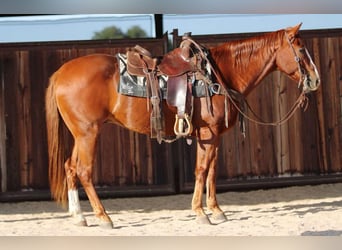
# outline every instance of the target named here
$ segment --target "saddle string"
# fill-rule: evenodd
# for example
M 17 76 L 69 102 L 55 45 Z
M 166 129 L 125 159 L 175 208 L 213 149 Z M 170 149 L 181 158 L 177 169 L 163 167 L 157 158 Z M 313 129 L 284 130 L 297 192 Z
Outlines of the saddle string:
M 193 83 L 194 83 L 196 79 L 206 81 L 207 79 L 205 72 L 202 70 L 202 66 L 198 67 L 198 65 L 202 65 L 202 61 L 203 59 L 207 61 L 208 62 L 206 55 L 203 51 L 202 47 L 189 37 L 189 35 L 185 35 L 181 44 L 180 43 L 180 47 L 182 47 L 183 43 L 189 43 L 194 45 L 196 49 L 200 52 L 199 57 L 200 58 L 196 58 L 201 62 L 196 61 L 196 64 L 197 72 L 193 73 Z M 208 88 L 204 88 L 205 92 L 206 102 L 207 109 L 210 114 L 213 115 L 213 110 Z M 193 55 L 198 56 L 190 45 L 189 47 Z
M 199 52 L 201 57 L 206 61 L 210 69 L 213 73 L 220 84 L 219 86 L 220 86 L 216 92 L 217 92 L 217 94 L 221 93 L 221 90 L 223 90 L 223 94 L 225 97 L 225 102 L 224 100 L 225 108 L 225 125 L 228 129 L 229 125 L 229 111 L 228 98 L 235 105 L 233 106 L 238 106 L 233 99 L 233 98 L 229 93 L 229 91 L 223 83 L 223 81 L 221 77 L 216 71 L 212 64 L 205 53 L 203 51 L 202 47 L 192 39 L 187 36 L 182 38 L 188 40 L 196 47 Z M 212 110 L 211 100 L 208 92 L 209 92 L 207 88 L 205 88 L 206 92 L 207 99 L 206 99 L 208 111 L 213 115 Z M 207 77 L 203 74 L 200 74 L 203 76 L 203 80 L 209 85 L 207 86 L 211 86 L 216 83 L 214 83 Z
M 152 105 L 151 118 L 150 116 L 151 122 L 151 134 L 154 134 L 153 130 L 156 130 L 156 137 L 159 144 L 160 144 L 163 138 L 162 131 L 163 127 L 163 123 L 161 119 L 160 104 L 160 92 L 158 80 L 156 78 L 154 70 L 149 70 L 146 61 L 142 58 L 144 57 L 140 56 L 140 60 L 142 61 L 143 65 L 143 70 L 145 74 L 146 78 L 146 82 L 147 86 L 146 85 L 147 96 L 150 97 L 150 101 L 147 97 L 147 108 L 148 112 L 150 109 L 150 105 Z

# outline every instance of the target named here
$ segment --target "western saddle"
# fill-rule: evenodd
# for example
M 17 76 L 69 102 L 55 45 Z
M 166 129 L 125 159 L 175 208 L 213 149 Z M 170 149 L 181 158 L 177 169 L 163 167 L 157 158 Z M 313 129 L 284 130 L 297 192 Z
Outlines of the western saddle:
M 199 45 L 194 46 L 194 41 L 189 38 L 189 35 L 185 35 L 179 47 L 166 54 L 162 58 L 153 57 L 149 51 L 137 45 L 133 48 L 129 49 L 126 54 L 127 58 L 127 72 L 132 75 L 146 77 L 146 91 L 151 103 L 152 108 L 151 117 L 151 138 L 157 138 L 159 143 L 162 141 L 164 124 L 162 119 L 161 104 L 160 100 L 162 99 L 158 80 L 158 76 L 162 75 L 167 76 L 167 81 L 166 100 L 168 105 L 177 107 L 177 113 L 175 118 L 174 131 L 177 137 L 185 137 L 191 135 L 193 128 L 191 121 L 192 117 L 192 108 L 193 104 L 192 85 L 193 81 L 205 77 L 203 66 L 203 51 Z

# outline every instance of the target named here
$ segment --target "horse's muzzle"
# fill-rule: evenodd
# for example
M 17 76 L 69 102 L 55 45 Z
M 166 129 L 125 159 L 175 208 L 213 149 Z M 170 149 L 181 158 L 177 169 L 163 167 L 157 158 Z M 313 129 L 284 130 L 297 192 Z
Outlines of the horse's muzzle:
M 319 77 L 314 77 L 306 76 L 303 83 L 303 89 L 304 93 L 307 93 L 315 91 L 319 88 L 321 82 Z

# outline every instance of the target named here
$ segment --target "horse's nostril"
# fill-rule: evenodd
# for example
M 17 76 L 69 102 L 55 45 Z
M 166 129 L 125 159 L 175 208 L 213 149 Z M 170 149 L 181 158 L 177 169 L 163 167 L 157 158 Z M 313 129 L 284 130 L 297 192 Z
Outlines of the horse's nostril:
M 315 88 L 319 88 L 318 87 L 320 84 L 320 79 L 316 79 L 315 84 Z

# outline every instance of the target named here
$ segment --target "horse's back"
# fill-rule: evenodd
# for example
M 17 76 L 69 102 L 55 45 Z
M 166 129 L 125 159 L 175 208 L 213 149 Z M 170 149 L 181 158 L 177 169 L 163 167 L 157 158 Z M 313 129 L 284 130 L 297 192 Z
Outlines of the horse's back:
M 111 77 L 114 73 L 117 64 L 115 56 L 104 54 L 92 54 L 90 55 L 82 56 L 71 60 L 62 65 L 54 74 L 57 74 L 60 82 L 66 81 L 70 81 L 72 79 L 80 79 L 87 80 L 93 77 L 101 77 L 105 80 L 106 78 Z

